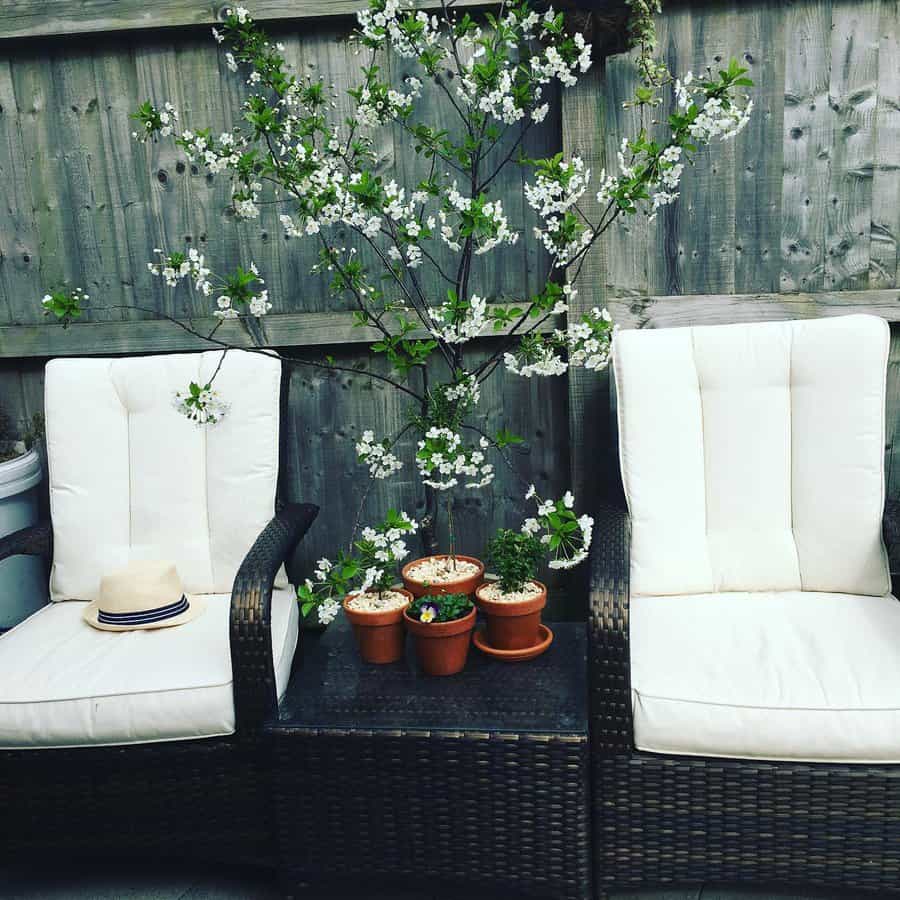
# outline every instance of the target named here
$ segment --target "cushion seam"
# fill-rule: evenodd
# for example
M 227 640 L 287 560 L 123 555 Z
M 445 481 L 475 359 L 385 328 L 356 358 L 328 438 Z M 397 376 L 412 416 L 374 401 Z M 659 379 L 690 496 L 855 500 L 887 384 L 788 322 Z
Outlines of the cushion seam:
M 700 419 L 700 434 L 701 454 L 703 465 L 704 521 L 704 530 L 707 561 L 709 568 L 710 584 L 713 591 L 719 590 L 718 578 L 713 565 L 712 552 L 709 537 L 709 480 L 706 453 L 706 446 L 705 419 L 702 388 L 696 355 L 695 340 L 695 327 L 689 327 L 692 362 L 694 366 L 697 385 Z
M 632 692 L 640 698 L 646 698 L 665 702 L 728 708 L 775 711 L 808 712 L 825 712 L 830 713 L 839 712 L 900 712 L 900 707 L 827 707 L 805 706 L 777 706 L 761 704 L 757 705 L 742 703 L 671 697 L 644 692 L 632 686 Z

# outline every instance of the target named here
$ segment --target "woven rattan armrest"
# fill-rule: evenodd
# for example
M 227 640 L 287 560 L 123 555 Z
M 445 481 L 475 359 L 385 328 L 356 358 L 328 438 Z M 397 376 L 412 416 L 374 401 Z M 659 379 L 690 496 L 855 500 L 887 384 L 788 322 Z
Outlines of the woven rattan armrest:
M 52 558 L 52 527 L 49 521 L 27 527 L 0 538 L 0 560 L 17 555 L 26 555 L 43 557 L 49 567 Z
M 628 753 L 633 745 L 630 676 L 629 629 L 629 577 L 631 533 L 629 516 L 623 505 L 602 505 L 595 514 L 595 535 L 590 558 L 589 622 L 590 626 L 591 740 L 594 754 L 609 755 Z
M 237 731 L 242 734 L 258 731 L 263 722 L 275 712 L 277 702 L 271 640 L 271 598 L 275 577 L 281 565 L 287 560 L 318 514 L 318 507 L 310 504 L 288 504 L 266 526 L 246 556 L 236 576 L 232 593 L 230 617 L 230 642 L 233 672 L 234 697 Z
M 888 553 L 892 585 L 895 594 L 900 588 L 900 501 L 894 500 L 888 500 L 885 505 L 883 520 L 883 537 Z

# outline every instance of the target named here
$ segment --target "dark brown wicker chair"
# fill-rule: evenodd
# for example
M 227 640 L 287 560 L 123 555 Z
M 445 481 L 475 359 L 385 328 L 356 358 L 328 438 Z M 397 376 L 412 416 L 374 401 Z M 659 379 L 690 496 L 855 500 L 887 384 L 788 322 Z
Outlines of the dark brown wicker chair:
M 636 751 L 633 741 L 629 640 L 629 582 L 630 522 L 623 498 L 601 508 L 596 518 L 596 538 L 591 559 L 590 623 L 591 643 L 591 722 L 595 883 L 601 893 L 615 888 L 714 881 L 831 886 L 889 894 L 900 893 L 900 765 L 850 765 L 758 761 L 666 755 Z M 900 504 L 888 504 L 884 521 L 885 540 L 891 552 L 892 582 L 897 590 L 896 553 L 900 546 Z
M 135 854 L 155 859 L 197 858 L 275 865 L 275 841 L 269 778 L 270 767 L 264 750 L 261 724 L 275 712 L 277 700 L 271 646 L 270 603 L 275 576 L 313 522 L 319 508 L 308 504 L 283 504 L 251 548 L 237 574 L 232 591 L 230 629 L 236 733 L 227 737 L 115 746 L 62 749 L 0 750 L 0 804 L 5 811 L 0 826 L 0 857 L 8 861 L 39 855 L 46 865 L 48 845 L 58 855 L 101 854 L 107 858 Z M 18 554 L 39 555 L 50 565 L 52 557 L 52 529 L 49 522 L 0 538 L 0 560 Z M 283 379 L 282 411 L 285 404 L 287 379 Z

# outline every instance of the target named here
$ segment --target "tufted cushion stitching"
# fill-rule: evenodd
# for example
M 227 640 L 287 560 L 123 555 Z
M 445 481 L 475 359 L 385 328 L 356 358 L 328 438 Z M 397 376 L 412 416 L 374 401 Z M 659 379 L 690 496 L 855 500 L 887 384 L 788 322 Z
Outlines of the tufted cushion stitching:
M 208 456 L 209 450 L 208 432 L 207 427 L 203 427 L 202 436 L 203 449 L 202 458 L 203 471 L 202 476 L 202 481 L 204 488 L 204 508 L 206 519 L 207 550 L 208 554 L 211 578 L 211 584 L 217 584 L 215 576 L 215 565 L 212 541 L 212 530 L 210 518 L 209 489 L 209 472 L 210 468 Z M 203 386 L 205 382 L 202 371 L 204 355 L 197 355 L 197 384 Z
M 695 328 L 689 328 L 691 348 L 691 353 L 697 385 L 697 395 L 699 407 L 700 423 L 700 456 L 703 461 L 704 489 L 704 518 L 707 552 L 708 558 L 712 561 L 712 550 L 709 539 L 709 480 L 706 453 L 706 443 L 707 437 L 706 432 L 703 397 L 704 391 L 696 356 Z M 711 565 L 711 575 L 715 573 Z
M 620 396 L 618 406 L 619 440 L 627 502 L 640 535 L 634 556 L 636 593 L 682 593 L 696 591 L 702 581 L 700 547 L 718 554 L 708 589 L 774 589 L 829 590 L 881 594 L 887 590 L 884 543 L 867 534 L 883 508 L 885 490 L 883 449 L 887 427 L 884 397 L 887 346 L 884 321 L 852 315 L 839 320 L 706 327 L 664 337 L 658 332 L 624 332 L 612 362 Z M 720 482 L 740 500 L 742 479 L 746 479 L 743 495 L 754 501 L 753 479 L 761 473 L 754 454 L 729 458 L 728 418 L 723 418 L 723 396 L 709 394 L 734 384 L 743 392 L 742 382 L 752 392 L 773 390 L 776 405 L 762 424 L 768 429 L 758 436 L 763 453 L 758 464 L 777 463 L 779 480 L 763 482 L 767 494 L 747 509 L 747 525 L 761 537 L 760 550 L 771 542 L 778 555 L 761 554 L 757 567 L 729 538 L 731 513 L 727 496 L 710 493 Z M 683 486 L 673 490 L 652 488 L 662 475 L 654 472 L 662 428 L 681 420 L 682 434 L 672 448 L 685 466 Z M 851 382 L 845 383 L 840 368 L 829 361 L 837 346 L 845 342 L 844 328 L 860 361 L 846 369 Z M 673 376 L 659 417 L 652 409 L 657 367 L 674 366 Z M 822 497 L 816 484 L 845 473 L 849 479 L 842 496 Z M 842 527 L 856 537 L 844 576 L 840 574 Z M 835 422 L 824 393 L 842 384 Z M 694 560 L 689 532 L 684 530 L 686 556 L 679 557 L 682 524 L 693 531 L 697 554 Z M 686 435 L 704 452 L 695 469 Z M 740 505 L 732 507 L 739 541 L 743 519 Z M 738 370 L 732 374 L 728 344 L 735 346 Z M 722 546 L 737 569 L 722 569 Z M 744 421 L 739 430 L 755 436 L 755 425 Z M 706 454 L 712 434 L 718 455 L 708 458 Z M 718 327 L 728 342 L 716 350 Z M 853 407 L 858 383 L 861 406 Z M 779 573 L 774 584 L 764 572 Z M 739 415 L 740 404 L 724 414 Z

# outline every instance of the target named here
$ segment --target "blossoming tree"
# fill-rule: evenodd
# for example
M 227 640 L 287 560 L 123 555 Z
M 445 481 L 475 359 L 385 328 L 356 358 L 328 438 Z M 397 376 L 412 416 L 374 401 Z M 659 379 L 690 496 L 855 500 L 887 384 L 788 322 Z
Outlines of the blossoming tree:
M 316 271 L 328 278 L 332 295 L 352 300 L 356 323 L 380 334 L 370 350 L 387 358 L 392 374 L 367 373 L 390 383 L 410 397 L 409 427 L 419 432 L 414 464 L 428 497 L 421 531 L 427 551 L 434 551 L 433 519 L 439 493 L 488 489 L 495 476 L 496 455 L 520 439 L 502 429 L 491 435 L 470 424 L 484 382 L 501 366 L 522 378 L 560 376 L 573 366 L 597 371 L 606 367 L 615 328 L 606 310 L 596 308 L 555 328 L 554 317 L 566 316 L 585 257 L 617 217 L 644 211 L 648 216 L 676 200 L 684 168 L 704 143 L 734 137 L 747 123 L 752 103 L 738 93 L 750 83 L 736 62 L 715 74 L 675 79 L 653 57 L 652 17 L 659 0 L 631 0 L 633 43 L 640 45 L 641 84 L 634 99 L 646 124 L 638 134 L 622 138 L 617 169 L 593 175 L 579 156 L 526 159 L 521 152 L 526 132 L 545 118 L 556 92 L 571 87 L 591 65 L 591 47 L 579 33 L 568 33 L 563 13 L 533 9 L 530 0 L 508 0 L 482 17 L 455 10 L 450 0 L 432 13 L 401 7 L 399 0 L 373 0 L 359 15 L 354 37 L 363 56 L 359 83 L 350 92 L 354 109 L 346 120 L 337 119 L 325 81 L 291 73 L 280 45 L 269 40 L 244 7 L 234 8 L 214 34 L 232 71 L 244 74 L 248 88 L 242 126 L 220 133 L 194 123 L 186 130 L 173 104 L 145 102 L 136 113 L 138 140 L 172 138 L 196 166 L 232 178 L 232 206 L 238 219 L 257 219 L 264 192 L 284 206 L 280 219 L 286 237 L 315 241 L 320 251 Z M 498 174 L 507 166 L 525 166 L 529 173 L 524 196 L 539 222 L 530 236 L 550 255 L 551 275 L 535 295 L 501 305 L 477 283 L 475 259 L 520 240 L 520 223 L 510 223 L 498 186 Z M 216 318 L 254 321 L 271 308 L 262 274 L 251 261 L 220 277 L 211 273 L 199 251 L 165 248 L 147 265 L 154 275 L 210 298 Z M 558 501 L 536 498 L 537 514 L 521 526 L 547 545 L 555 568 L 574 566 L 586 557 L 593 523 L 589 516 L 576 514 L 571 492 Z M 429 173 L 415 184 L 401 184 L 376 172 L 373 134 L 385 127 L 402 129 Z M 380 583 L 387 561 L 396 562 L 402 548 L 397 521 L 390 519 L 364 536 L 364 587 Z M 372 479 L 389 478 L 410 463 L 397 452 L 398 437 L 365 431 L 355 449 Z M 175 398 L 181 412 L 200 423 L 214 424 L 227 410 L 227 398 L 218 396 L 213 381 L 189 386 Z M 304 598 L 327 620 L 333 613 L 334 567 L 325 559 Z M 67 320 L 80 314 L 85 296 L 58 290 L 43 299 L 47 311 Z M 442 94 L 454 123 L 430 121 L 422 98 L 425 79 Z M 472 340 L 491 331 L 502 336 L 487 358 L 470 353 Z M 385 56 L 399 57 L 416 72 L 395 83 L 386 73 Z M 650 121 L 666 88 L 674 91 L 674 110 L 657 127 Z M 590 191 L 599 203 L 600 215 L 589 219 L 579 203 Z M 227 351 L 217 326 L 202 337 Z M 350 232 L 358 246 L 346 247 L 340 234 Z M 307 364 L 339 367 L 327 359 Z

